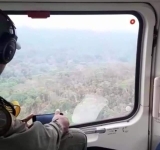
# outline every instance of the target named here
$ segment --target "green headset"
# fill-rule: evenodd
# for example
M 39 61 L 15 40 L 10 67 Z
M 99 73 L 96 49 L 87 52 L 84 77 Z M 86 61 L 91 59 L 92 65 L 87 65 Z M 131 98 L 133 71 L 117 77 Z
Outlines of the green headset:
M 15 31 L 15 27 L 13 22 L 12 21 L 9 17 L 9 16 L 5 14 L 1 9 L 0 12 L 0 16 L 4 18 L 3 22 L 6 21 L 6 25 L 8 24 L 10 28 L 9 27 L 8 32 L 6 32 L 4 31 L 0 37 L 0 64 L 6 64 L 10 62 L 14 56 L 15 53 L 17 48 L 17 40 L 18 38 Z M 0 136 L 4 136 L 9 130 L 12 124 L 12 119 L 11 115 L 12 113 L 15 117 L 16 115 L 16 111 L 13 104 L 5 100 L 4 98 L 0 97 Z M 10 30 L 14 31 L 11 34 Z
M 0 64 L 6 64 L 10 62 L 14 56 L 15 53 L 17 48 L 17 40 L 18 38 L 16 34 L 15 29 L 16 29 L 14 24 L 11 19 L 10 19 L 8 15 L 6 15 L 1 9 L 0 11 L 0 15 L 6 20 L 2 21 L 9 25 L 9 29 L 8 27 L 7 31 L 2 32 L 2 35 L 0 37 Z M 11 32 L 12 30 L 12 34 Z

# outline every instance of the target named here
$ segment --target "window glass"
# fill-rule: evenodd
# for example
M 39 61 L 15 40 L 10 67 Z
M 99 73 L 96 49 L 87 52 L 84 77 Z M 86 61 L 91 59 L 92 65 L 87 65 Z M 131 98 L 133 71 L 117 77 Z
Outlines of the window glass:
M 18 118 L 23 118 L 31 113 L 38 114 L 49 113 L 53 113 L 56 109 L 60 109 L 63 113 L 69 117 L 71 124 L 78 124 L 126 116 L 131 113 L 134 107 L 135 85 L 136 54 L 137 50 L 137 43 L 139 28 L 139 20 L 133 15 L 124 14 L 114 15 L 101 15 L 51 15 L 50 18 L 44 19 L 32 19 L 24 15 L 10 15 L 17 28 L 18 41 L 21 46 L 21 50 L 17 50 L 14 58 L 6 67 L 0 78 L 0 95 L 10 101 L 17 100 L 21 106 L 21 112 Z

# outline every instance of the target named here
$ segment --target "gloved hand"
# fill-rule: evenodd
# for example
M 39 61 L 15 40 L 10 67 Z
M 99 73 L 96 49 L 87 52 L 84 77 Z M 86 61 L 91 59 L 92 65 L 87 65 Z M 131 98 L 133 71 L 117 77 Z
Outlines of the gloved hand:
M 23 122 L 27 124 L 25 125 L 29 128 L 32 124 L 28 124 L 29 121 L 33 118 L 34 114 L 32 114 L 30 115 L 25 118 L 21 120 Z
M 60 111 L 58 108 L 55 112 L 55 114 L 52 120 L 52 121 L 56 120 L 61 126 L 63 130 L 63 134 L 67 133 L 69 128 L 69 124 L 70 126 L 68 118 L 66 116 L 62 115 L 60 115 Z

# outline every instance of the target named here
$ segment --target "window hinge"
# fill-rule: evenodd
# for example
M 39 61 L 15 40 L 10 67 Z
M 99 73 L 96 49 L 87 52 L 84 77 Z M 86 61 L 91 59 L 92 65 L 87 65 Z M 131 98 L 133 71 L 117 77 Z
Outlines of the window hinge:
M 153 49 L 157 44 L 158 32 L 159 31 L 155 28 L 157 27 L 154 28 L 153 41 Z
M 153 56 L 154 51 L 154 47 L 155 48 L 157 44 L 158 34 L 158 30 L 156 28 L 155 26 L 153 36 L 153 40 L 152 51 L 151 56 Z

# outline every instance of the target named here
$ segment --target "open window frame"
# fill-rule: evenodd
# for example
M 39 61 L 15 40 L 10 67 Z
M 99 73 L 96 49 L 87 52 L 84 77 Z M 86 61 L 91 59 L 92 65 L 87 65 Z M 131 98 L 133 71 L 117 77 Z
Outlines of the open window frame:
M 131 14 L 135 16 L 139 21 L 139 30 L 137 48 L 136 66 L 135 81 L 135 95 L 134 99 L 135 99 L 133 111 L 131 113 L 124 117 L 115 118 L 98 121 L 91 122 L 89 123 L 77 124 L 70 126 L 73 127 L 81 127 L 92 126 L 96 126 L 100 124 L 109 124 L 117 122 L 121 122 L 126 121 L 131 119 L 135 116 L 139 109 L 140 103 L 139 99 L 140 93 L 139 94 L 141 75 L 141 63 L 142 63 L 141 59 L 142 51 L 141 53 L 142 47 L 142 41 L 143 37 L 144 25 L 145 18 L 143 18 L 143 11 L 142 13 L 138 11 L 129 11 L 131 10 L 135 10 L 130 8 L 126 9 L 123 9 L 123 4 L 121 9 L 121 7 L 115 11 L 115 6 L 118 4 L 113 4 L 114 9 L 110 8 L 109 7 L 105 9 L 106 4 L 102 9 L 99 4 L 88 4 L 87 3 L 86 7 L 79 7 L 77 10 L 77 7 L 74 7 L 73 11 L 69 11 L 71 7 L 70 7 L 68 3 L 68 7 L 66 7 L 60 10 L 64 10 L 62 11 L 58 11 L 62 5 L 60 4 L 55 5 L 52 7 L 54 5 L 47 6 L 45 4 L 43 9 L 41 6 L 40 8 L 38 4 L 33 10 L 33 7 L 30 8 L 29 6 L 34 5 L 30 3 L 26 3 L 25 7 L 24 4 L 20 9 L 16 9 L 19 7 L 17 5 L 15 9 L 11 9 L 5 4 L 3 4 L 1 5 L 5 12 L 10 15 L 16 15 L 14 14 L 21 15 L 27 14 L 28 11 L 33 11 L 31 10 L 37 11 L 39 10 L 46 11 L 46 7 L 49 12 L 50 10 L 51 15 L 56 15 L 60 14 L 60 15 L 64 14 L 69 15 L 69 14 L 80 15 L 84 15 L 93 14 L 91 15 L 97 14 L 95 15 L 102 14 Z M 93 6 L 93 7 L 87 8 L 87 5 L 89 5 Z M 13 6 L 16 4 L 14 3 L 11 5 Z M 72 5 L 77 5 L 75 4 L 70 4 Z M 99 7 L 95 7 L 96 5 Z M 139 8 L 136 9 L 139 10 Z

